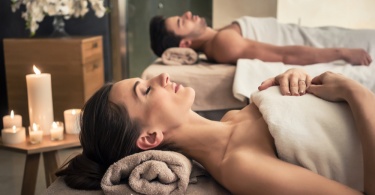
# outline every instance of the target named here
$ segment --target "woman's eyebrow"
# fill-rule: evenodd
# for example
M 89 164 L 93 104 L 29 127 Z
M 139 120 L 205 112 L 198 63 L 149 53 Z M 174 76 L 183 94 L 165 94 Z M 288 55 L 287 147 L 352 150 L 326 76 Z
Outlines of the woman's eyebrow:
M 139 99 L 136 89 L 137 87 L 140 82 L 139 80 L 137 81 L 136 81 L 133 87 L 133 91 L 135 96 Z

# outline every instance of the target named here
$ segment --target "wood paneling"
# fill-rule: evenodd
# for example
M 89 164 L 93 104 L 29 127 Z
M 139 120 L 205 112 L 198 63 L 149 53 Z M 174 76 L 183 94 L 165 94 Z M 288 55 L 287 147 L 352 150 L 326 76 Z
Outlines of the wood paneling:
M 81 108 L 86 100 L 98 89 L 104 84 L 104 77 L 102 36 L 96 36 L 94 37 L 54 38 L 32 39 L 4 39 L 4 51 L 8 101 L 9 109 L 13 109 L 18 114 L 22 115 L 23 119 L 23 126 L 28 126 L 29 122 L 26 81 L 26 74 L 33 74 L 32 64 L 35 64 L 42 72 L 51 74 L 54 117 L 54 121 L 63 121 L 63 111 L 72 108 Z

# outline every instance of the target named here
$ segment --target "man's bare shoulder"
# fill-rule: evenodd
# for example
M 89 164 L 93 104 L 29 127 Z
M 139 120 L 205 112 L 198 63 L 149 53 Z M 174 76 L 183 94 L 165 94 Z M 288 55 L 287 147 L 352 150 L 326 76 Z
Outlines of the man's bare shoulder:
M 241 29 L 239 25 L 237 24 L 239 23 L 234 22 L 230 24 L 226 26 L 225 26 L 217 31 L 219 31 L 219 32 L 223 30 L 233 30 L 239 34 L 241 36 L 242 36 Z
M 224 63 L 236 64 L 237 57 L 245 46 L 246 42 L 246 41 L 239 33 L 234 30 L 230 28 L 226 29 L 225 29 L 218 31 L 218 32 L 213 39 L 211 43 L 212 52 L 211 53 L 214 59 L 219 62 Z

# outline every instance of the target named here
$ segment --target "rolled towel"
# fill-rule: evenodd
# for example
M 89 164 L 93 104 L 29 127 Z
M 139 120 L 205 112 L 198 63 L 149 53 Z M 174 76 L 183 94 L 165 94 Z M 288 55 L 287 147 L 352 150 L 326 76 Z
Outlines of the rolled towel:
M 192 168 L 192 163 L 188 158 L 181 154 L 176 152 L 168 151 L 149 150 L 128 156 L 118 161 L 109 167 L 101 182 L 101 186 L 105 194 L 134 194 L 138 193 L 145 194 L 156 194 L 160 195 L 169 194 L 184 194 L 186 191 L 189 183 L 189 179 Z
M 165 65 L 189 65 L 196 64 L 199 58 L 197 53 L 192 49 L 191 48 L 187 48 L 173 47 L 174 48 L 170 48 L 164 51 L 161 57 L 162 57 L 162 60 Z

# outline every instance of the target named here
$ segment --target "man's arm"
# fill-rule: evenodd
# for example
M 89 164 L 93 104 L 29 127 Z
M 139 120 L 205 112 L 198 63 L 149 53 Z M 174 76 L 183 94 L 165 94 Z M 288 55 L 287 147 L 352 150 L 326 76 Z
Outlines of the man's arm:
M 219 62 L 226 63 L 236 64 L 236 62 L 239 58 L 258 59 L 267 62 L 282 62 L 286 64 L 303 65 L 328 62 L 336 60 L 344 60 L 354 65 L 369 65 L 371 62 L 371 58 L 365 50 L 361 49 L 335 48 L 317 48 L 306 46 L 276 46 L 247 39 L 245 39 L 233 30 L 223 30 L 218 33 L 213 42 L 213 48 L 217 48 L 213 52 L 215 60 Z

